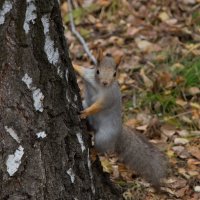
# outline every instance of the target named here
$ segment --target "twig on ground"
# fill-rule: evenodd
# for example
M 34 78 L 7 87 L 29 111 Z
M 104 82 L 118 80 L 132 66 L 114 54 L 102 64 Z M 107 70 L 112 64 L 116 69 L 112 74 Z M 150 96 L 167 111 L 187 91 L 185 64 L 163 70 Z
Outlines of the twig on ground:
M 95 65 L 97 64 L 97 60 L 96 59 L 92 54 L 89 49 L 87 44 L 86 43 L 84 39 L 76 29 L 75 27 L 72 11 L 72 5 L 71 0 L 67 0 L 69 9 L 69 16 L 71 29 L 72 33 L 76 36 L 80 43 L 82 44 L 84 49 L 88 56 Z
M 161 120 L 161 122 L 165 122 L 175 118 L 189 114 L 190 114 L 194 111 L 185 111 L 187 112 L 180 113 L 176 115 L 169 117 L 165 119 Z
M 192 52 L 200 47 L 200 44 L 197 44 L 195 45 L 188 50 L 185 54 L 186 55 L 184 55 L 180 58 L 178 62 L 180 62 L 184 60 L 190 53 L 194 53 Z M 184 44 L 185 48 L 187 45 Z

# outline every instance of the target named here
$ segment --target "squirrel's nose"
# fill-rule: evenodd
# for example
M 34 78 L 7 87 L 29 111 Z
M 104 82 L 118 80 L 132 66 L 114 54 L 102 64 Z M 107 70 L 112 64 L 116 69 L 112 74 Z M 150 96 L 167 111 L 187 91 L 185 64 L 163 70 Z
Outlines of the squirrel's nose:
M 101 83 L 105 86 L 109 85 L 108 84 L 108 82 L 104 81 Z

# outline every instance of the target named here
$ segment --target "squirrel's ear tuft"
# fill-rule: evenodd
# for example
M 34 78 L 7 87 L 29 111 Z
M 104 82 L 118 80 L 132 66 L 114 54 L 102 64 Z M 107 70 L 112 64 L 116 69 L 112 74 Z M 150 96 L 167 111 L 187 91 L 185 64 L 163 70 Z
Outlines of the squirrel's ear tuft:
M 123 56 L 121 55 L 117 55 L 113 57 L 115 58 L 114 59 L 116 64 L 116 69 L 118 67 L 121 62 Z
M 103 52 L 102 48 L 98 48 L 97 53 L 97 62 L 100 63 L 100 62 L 103 58 Z

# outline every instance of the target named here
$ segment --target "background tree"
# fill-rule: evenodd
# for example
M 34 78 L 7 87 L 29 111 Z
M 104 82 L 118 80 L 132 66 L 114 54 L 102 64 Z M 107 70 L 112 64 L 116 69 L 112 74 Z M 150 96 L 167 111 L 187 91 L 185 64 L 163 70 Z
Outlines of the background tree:
M 19 199 L 53 199 L 79 199 L 83 200 L 96 199 L 119 199 L 117 192 L 110 184 L 108 179 L 102 172 L 102 170 L 98 162 L 94 163 L 92 170 L 89 158 L 88 139 L 82 131 L 84 126 L 82 125 L 77 113 L 80 111 L 80 98 L 76 81 L 68 54 L 66 43 L 63 33 L 63 28 L 59 8 L 58 1 L 52 0 L 47 1 L 43 0 L 36 1 L 34 0 L 20 1 L 4 0 L 0 2 L 0 115 L 0 199 L 18 200 Z

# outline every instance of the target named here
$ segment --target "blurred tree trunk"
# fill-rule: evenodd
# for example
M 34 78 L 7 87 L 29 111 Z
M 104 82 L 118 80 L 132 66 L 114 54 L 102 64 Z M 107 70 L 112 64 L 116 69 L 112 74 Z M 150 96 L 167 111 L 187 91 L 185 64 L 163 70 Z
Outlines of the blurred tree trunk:
M 98 161 L 93 166 L 91 170 L 90 165 L 87 134 L 82 131 L 84 128 L 77 114 L 80 109 L 80 99 L 79 92 L 69 58 L 63 31 L 59 8 L 57 0 L 22 0 L 18 1 L 14 0 L 2 0 L 0 3 L 0 138 L 0 199 L 19 200 L 24 200 L 31 199 L 36 200 L 77 199 L 81 200 L 98 199 L 120 199 L 107 178 L 103 173 Z

